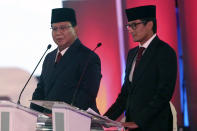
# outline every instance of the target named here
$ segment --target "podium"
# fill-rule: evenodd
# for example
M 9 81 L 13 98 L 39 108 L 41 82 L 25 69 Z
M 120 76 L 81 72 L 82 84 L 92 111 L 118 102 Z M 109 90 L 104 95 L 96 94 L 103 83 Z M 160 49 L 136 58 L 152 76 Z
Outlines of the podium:
M 103 130 L 102 126 L 109 127 L 115 127 L 117 128 L 116 131 L 120 130 L 124 127 L 121 126 L 121 123 L 114 121 L 95 113 L 90 111 L 85 111 L 78 108 L 70 105 L 64 102 L 52 101 L 48 101 L 32 100 L 31 102 L 38 105 L 48 109 L 51 110 L 52 110 L 52 117 L 53 131 L 91 131 L 91 125 L 96 125 L 100 127 L 99 131 Z
M 54 106 L 52 110 L 53 126 L 53 131 L 90 131 L 91 121 L 91 116 L 89 116 L 84 113 L 78 112 L 69 108 L 64 108 L 56 106 Z
M 0 100 L 0 130 L 3 131 L 36 131 L 36 128 L 37 118 L 40 113 L 32 110 L 28 108 L 21 105 L 19 105 L 7 100 Z

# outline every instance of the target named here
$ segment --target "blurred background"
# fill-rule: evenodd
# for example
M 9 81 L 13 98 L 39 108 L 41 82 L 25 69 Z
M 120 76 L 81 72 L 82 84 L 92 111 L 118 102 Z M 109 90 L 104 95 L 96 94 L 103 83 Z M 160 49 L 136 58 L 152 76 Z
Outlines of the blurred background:
M 134 43 L 125 26 L 127 23 L 126 15 L 124 9 L 145 5 L 149 5 L 153 4 L 157 6 L 157 33 L 160 38 L 161 39 L 170 44 L 171 47 L 174 48 L 177 54 L 178 68 L 178 77 L 174 94 L 172 100 L 177 112 L 179 131 L 184 130 L 197 131 L 197 97 L 195 96 L 197 92 L 197 51 L 196 53 L 197 47 L 197 15 L 195 14 L 197 11 L 197 0 L 1 0 L 0 3 L 0 61 L 0 96 L 8 96 L 12 101 L 16 102 L 20 92 L 40 58 L 46 49 L 48 44 L 52 44 L 51 52 L 56 46 L 52 39 L 50 27 L 51 13 L 51 8 L 70 7 L 76 9 L 77 20 L 79 28 L 79 38 L 85 45 L 93 50 L 100 41 L 103 45 L 95 51 L 101 57 L 102 78 L 99 91 L 97 98 L 97 105 L 102 115 L 113 103 L 117 97 L 124 79 L 125 61 L 129 49 L 138 45 L 138 43 Z M 22 105 L 29 106 L 29 101 L 36 86 L 42 67 L 42 63 L 41 63 L 35 73 L 24 92 L 21 99 Z

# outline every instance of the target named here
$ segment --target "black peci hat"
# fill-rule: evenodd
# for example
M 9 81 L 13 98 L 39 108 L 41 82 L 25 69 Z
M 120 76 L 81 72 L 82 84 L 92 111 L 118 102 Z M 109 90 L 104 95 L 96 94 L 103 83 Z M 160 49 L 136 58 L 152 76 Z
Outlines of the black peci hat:
M 156 6 L 152 5 L 147 5 L 149 6 L 142 6 L 134 8 L 126 9 L 126 13 L 128 20 L 128 22 L 131 21 L 139 19 L 152 18 L 156 18 Z
M 70 8 L 54 8 L 56 9 L 52 9 L 51 22 L 51 24 L 61 22 L 68 21 L 72 23 L 73 25 L 74 23 L 73 27 L 74 26 L 77 24 L 76 17 L 74 9 Z

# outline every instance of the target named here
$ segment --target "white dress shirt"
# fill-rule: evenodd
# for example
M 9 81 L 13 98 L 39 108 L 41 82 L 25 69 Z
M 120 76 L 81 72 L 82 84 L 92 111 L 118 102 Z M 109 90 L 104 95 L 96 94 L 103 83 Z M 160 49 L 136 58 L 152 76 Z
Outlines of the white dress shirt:
M 63 50 L 61 52 L 59 50 L 59 48 L 57 52 L 55 62 L 57 59 L 57 58 L 59 51 L 61 53 L 62 57 L 68 49 L 70 47 L 68 47 Z
M 139 47 L 144 47 L 145 49 L 143 53 L 144 55 L 144 53 L 150 44 L 152 40 L 156 37 L 156 34 L 154 34 L 150 39 L 146 41 L 143 45 L 139 44 Z M 131 70 L 129 76 L 129 81 L 132 82 L 133 76 L 134 71 L 136 62 L 136 55 L 132 64 Z

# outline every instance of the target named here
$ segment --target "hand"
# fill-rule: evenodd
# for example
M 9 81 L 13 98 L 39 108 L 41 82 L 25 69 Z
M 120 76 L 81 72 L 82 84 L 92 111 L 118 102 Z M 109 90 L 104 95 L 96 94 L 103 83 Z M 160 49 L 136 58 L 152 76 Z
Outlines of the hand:
M 106 116 L 104 116 L 102 117 L 109 120 L 110 119 Z
M 135 129 L 140 127 L 134 122 L 124 122 L 123 121 L 122 126 L 126 127 L 130 129 Z
M 106 122 L 102 125 L 106 128 L 110 128 L 111 126 L 107 124 L 109 123 Z M 103 116 L 104 119 L 109 120 L 110 120 L 107 116 Z

